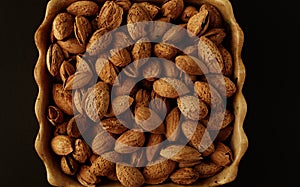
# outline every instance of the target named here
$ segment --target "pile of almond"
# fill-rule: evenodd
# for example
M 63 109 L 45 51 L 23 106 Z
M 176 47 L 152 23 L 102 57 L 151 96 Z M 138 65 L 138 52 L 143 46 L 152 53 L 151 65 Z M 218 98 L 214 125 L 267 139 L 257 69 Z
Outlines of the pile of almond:
M 232 162 L 234 156 L 228 142 L 233 129 L 234 116 L 231 103 L 237 88 L 233 78 L 233 62 L 229 47 L 229 33 L 220 12 L 212 4 L 205 3 L 200 6 L 186 3 L 182 0 L 168 0 L 163 3 L 135 2 L 127 0 L 112 0 L 103 2 L 97 1 L 76 1 L 57 15 L 53 21 L 46 61 L 48 72 L 52 78 L 52 93 L 47 112 L 48 119 L 53 125 L 53 137 L 50 145 L 54 153 L 58 156 L 62 171 L 85 186 L 94 186 L 113 181 L 119 181 L 123 186 L 136 187 L 146 184 L 161 184 L 171 182 L 178 184 L 188 185 L 215 175 Z M 171 43 L 181 44 L 184 40 L 182 29 L 199 40 L 197 45 L 186 46 L 183 51 Z M 164 23 L 159 27 L 154 27 L 149 34 L 147 25 L 135 25 L 139 22 L 153 21 L 172 24 L 180 27 L 166 27 Z M 157 43 L 151 42 L 161 36 L 163 42 Z M 117 30 L 127 24 L 126 30 Z

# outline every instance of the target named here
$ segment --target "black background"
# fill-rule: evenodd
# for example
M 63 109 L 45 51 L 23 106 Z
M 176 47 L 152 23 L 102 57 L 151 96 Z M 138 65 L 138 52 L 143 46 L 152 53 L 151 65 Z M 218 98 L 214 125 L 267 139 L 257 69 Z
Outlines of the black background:
M 299 103 L 298 95 L 296 90 L 297 84 L 290 84 L 293 80 L 297 80 L 297 70 L 290 64 L 299 63 L 297 52 L 290 49 L 297 48 L 296 41 L 298 33 L 296 12 L 291 10 L 294 5 L 286 5 L 257 1 L 231 0 L 236 19 L 245 33 L 245 41 L 242 56 L 246 69 L 246 80 L 243 91 L 248 104 L 248 110 L 244 125 L 244 128 L 249 139 L 249 147 L 240 164 L 237 178 L 231 183 L 223 186 L 229 187 L 246 186 L 271 186 L 285 182 L 285 186 L 294 185 L 299 187 L 299 180 L 297 176 L 299 168 L 299 153 L 297 144 L 299 121 L 291 119 L 300 113 L 295 109 Z M 26 1 L 9 1 L 1 2 L 0 21 L 0 42 L 1 50 L 0 65 L 1 107 L 0 130 L 1 136 L 0 151 L 0 186 L 30 186 L 35 187 L 50 186 L 47 181 L 44 166 L 34 150 L 34 141 L 39 128 L 34 113 L 34 104 L 37 93 L 37 88 L 33 76 L 33 71 L 38 55 L 34 42 L 34 33 L 43 20 L 47 0 L 28 0 Z M 296 47 L 290 47 L 295 43 Z

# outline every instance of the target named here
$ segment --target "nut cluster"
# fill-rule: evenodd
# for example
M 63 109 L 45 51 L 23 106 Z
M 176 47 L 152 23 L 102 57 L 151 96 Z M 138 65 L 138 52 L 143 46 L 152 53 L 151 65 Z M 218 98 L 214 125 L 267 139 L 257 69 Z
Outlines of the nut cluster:
M 52 78 L 52 100 L 48 106 L 47 117 L 54 127 L 54 131 L 51 146 L 54 153 L 59 156 L 61 168 L 64 173 L 71 176 L 84 186 L 100 185 L 103 181 L 119 181 L 123 186 L 136 187 L 146 184 L 161 184 L 169 180 L 177 184 L 188 185 L 215 175 L 232 162 L 234 156 L 228 142 L 233 129 L 234 116 L 231 105 L 232 99 L 237 89 L 233 78 L 233 61 L 228 45 L 228 31 L 220 13 L 212 4 L 205 3 L 200 6 L 185 3 L 183 0 L 169 0 L 162 4 L 152 4 L 146 1 L 134 3 L 128 0 L 113 0 L 100 3 L 96 1 L 77 1 L 71 4 L 54 18 L 49 38 L 50 42 L 47 53 L 46 64 L 49 73 Z M 200 39 L 197 45 L 192 45 L 180 50 L 169 43 L 180 43 L 183 37 L 187 33 Z M 155 27 L 149 35 L 147 28 L 136 24 L 145 21 L 155 21 L 163 23 L 171 23 L 181 27 Z M 127 31 L 109 32 L 127 24 Z M 163 42 L 157 44 L 150 41 L 162 36 Z M 117 48 L 124 43 L 134 43 L 124 48 Z M 143 77 L 140 81 L 136 82 L 136 77 Z M 114 50 L 108 50 L 110 46 L 114 46 Z M 188 31 L 184 34 L 181 28 Z

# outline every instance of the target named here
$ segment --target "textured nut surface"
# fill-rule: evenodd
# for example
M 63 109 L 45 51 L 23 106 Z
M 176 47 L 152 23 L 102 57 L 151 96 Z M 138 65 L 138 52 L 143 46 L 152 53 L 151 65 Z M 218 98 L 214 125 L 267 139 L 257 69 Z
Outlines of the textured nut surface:
M 210 161 L 204 161 L 206 162 L 202 162 L 194 167 L 194 170 L 198 172 L 199 174 L 199 178 L 206 178 L 214 175 L 219 172 L 222 168 L 222 166 L 220 166 Z
M 164 157 L 165 158 L 178 162 L 187 161 L 198 161 L 202 159 L 201 154 L 195 149 L 187 145 L 186 146 L 182 145 L 171 145 L 166 147 L 160 151 L 160 155 Z
M 95 122 L 99 121 L 106 113 L 107 112 L 110 100 L 109 88 L 107 84 L 103 82 L 98 82 L 95 86 L 91 88 L 91 90 L 86 93 L 85 103 L 84 105 L 85 111 L 88 117 Z
M 76 38 L 70 38 L 66 40 L 57 41 L 57 42 L 63 50 L 67 51 L 68 53 L 75 54 L 79 54 L 85 52 L 85 46 L 80 44 Z
M 166 117 L 165 121 L 166 127 L 166 131 L 165 135 L 168 140 L 171 141 L 177 141 L 180 135 L 179 135 L 181 130 L 180 129 L 180 125 L 179 127 L 180 121 L 180 116 L 181 114 L 179 109 L 177 108 L 179 107 L 174 107 L 176 108 L 172 109 Z
M 113 136 L 112 138 L 109 133 L 105 131 L 101 131 L 95 136 L 92 142 L 92 150 L 95 154 L 100 155 L 113 149 L 115 142 L 110 141 L 113 140 Z M 111 143 L 106 143 L 109 142 Z
M 54 37 L 58 40 L 62 40 L 66 38 L 72 34 L 73 32 L 74 19 L 73 16 L 67 13 L 59 13 L 54 19 L 52 29 L 53 27 L 53 33 Z
M 125 122 L 116 118 L 117 117 L 109 117 L 111 118 L 107 118 L 103 120 L 102 119 L 100 123 L 103 129 L 110 133 L 117 134 L 121 134 L 127 130 L 127 127 L 122 124 L 125 124 Z
M 111 103 L 112 103 L 112 106 L 114 114 L 117 116 L 121 114 L 130 108 L 134 100 L 133 98 L 127 95 L 121 95 L 123 96 L 118 96 L 114 98 L 113 99 Z
M 121 183 L 123 185 L 126 187 L 139 187 L 143 185 L 145 181 L 143 174 L 135 167 L 126 166 L 121 164 L 116 164 L 116 171 L 117 177 Z
M 77 171 L 79 165 L 75 159 L 74 159 L 70 156 L 64 156 L 62 157 L 61 158 L 61 168 L 64 173 L 68 175 L 75 175 Z
M 164 58 L 169 60 L 175 57 L 175 56 L 178 52 L 178 51 L 175 47 L 162 43 L 157 43 L 159 44 L 155 44 L 154 47 L 153 51 L 156 56 L 160 58 Z
M 199 60 L 193 57 L 185 55 L 180 55 L 175 58 L 175 62 L 177 67 L 186 73 L 190 75 L 202 75 L 207 73 L 208 71 L 208 70 L 205 64 Z
M 167 179 L 172 172 L 173 172 L 176 167 L 176 162 L 166 159 L 160 158 L 153 162 L 151 163 L 145 167 L 144 166 L 143 173 L 145 179 L 145 183 L 148 184 L 160 184 L 167 180 Z
M 123 133 L 116 141 L 114 150 L 119 153 L 131 153 L 136 151 L 145 144 L 145 137 L 144 132 L 138 129 L 132 129 Z
M 97 14 L 99 8 L 98 6 L 95 2 L 91 1 L 78 1 L 69 5 L 66 10 L 71 14 L 77 16 L 92 16 Z
M 159 154 L 160 150 L 162 146 L 160 143 L 164 141 L 164 135 L 160 134 L 153 134 L 151 133 L 148 138 L 148 141 L 146 145 L 146 156 L 148 160 L 149 161 L 153 161 Z
M 105 2 L 100 10 L 99 15 L 98 13 L 97 19 L 98 27 L 101 28 L 105 28 L 109 30 L 112 30 L 118 28 L 121 24 L 122 23 L 123 9 L 116 3 L 112 1 L 105 1 Z
M 182 21 L 187 22 L 188 22 L 190 18 L 198 13 L 198 9 L 197 11 L 196 7 L 192 6 L 186 6 L 183 11 L 180 18 L 181 18 Z
M 162 5 L 161 11 L 163 15 L 163 16 L 168 17 L 170 17 L 172 19 L 177 19 L 181 14 L 184 8 L 184 1 L 182 0 L 171 0 L 167 2 Z
M 59 136 L 55 136 L 51 141 L 51 147 L 54 152 L 58 155 L 67 155 L 73 151 L 73 147 L 71 138 L 67 137 L 69 136 L 61 135 L 57 135 Z
M 219 166 L 226 166 L 230 164 L 232 162 L 233 156 L 231 149 L 228 146 L 221 142 L 218 142 L 216 146 L 216 148 L 215 152 L 210 155 L 211 160 L 216 164 Z
M 58 108 L 59 108 L 65 113 L 69 115 L 73 115 L 72 95 L 72 91 L 70 91 L 64 90 L 63 85 L 61 84 L 54 84 L 52 88 L 52 91 L 53 99 Z
M 208 113 L 208 108 L 204 102 L 196 97 L 187 95 L 179 98 L 177 98 L 177 101 L 178 107 L 184 116 L 188 118 L 188 119 L 195 120 L 203 119 Z
M 171 181 L 177 184 L 187 185 L 192 184 L 198 180 L 199 176 L 198 172 L 196 171 L 192 168 L 181 168 L 174 172 L 170 177 Z
M 77 180 L 84 186 L 93 186 L 97 183 L 100 182 L 100 179 L 96 177 L 92 172 L 91 174 L 90 167 L 91 166 L 86 165 L 82 165 L 79 170 L 76 176 L 77 176 Z
M 203 34 L 207 29 L 209 24 L 208 14 L 208 10 L 206 9 L 201 8 L 199 12 L 190 18 L 187 24 L 187 30 L 189 30 L 191 34 L 196 35 L 194 36 L 199 36 Z
M 61 48 L 58 44 L 55 43 L 50 45 L 47 51 L 46 59 L 46 63 L 48 71 L 49 71 L 52 76 L 56 76 L 59 72 L 61 66 L 64 60 L 64 57 L 63 52 Z
M 87 44 L 86 48 L 86 52 L 90 54 L 92 56 L 99 55 L 104 51 L 105 53 L 105 49 L 109 46 L 112 41 L 112 36 L 110 32 L 105 28 L 100 28 L 94 32 L 90 38 L 89 42 Z
M 83 45 L 87 45 L 86 44 L 92 32 L 92 26 L 90 22 L 86 17 L 82 16 L 77 16 L 75 17 L 74 30 L 75 36 L 79 43 L 79 44 Z
M 161 78 L 155 81 L 153 85 L 153 90 L 159 95 L 163 97 L 170 98 L 176 98 L 180 96 L 182 96 L 190 92 L 188 88 L 184 83 L 177 79 L 164 77 L 166 78 Z

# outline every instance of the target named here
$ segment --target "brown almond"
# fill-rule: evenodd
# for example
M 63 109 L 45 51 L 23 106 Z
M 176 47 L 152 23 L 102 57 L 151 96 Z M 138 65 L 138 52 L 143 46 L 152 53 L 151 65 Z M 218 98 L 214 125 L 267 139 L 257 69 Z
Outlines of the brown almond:
M 148 61 L 148 63 L 146 63 L 142 69 L 142 74 L 145 79 L 149 81 L 154 81 L 158 78 L 159 78 L 161 71 L 161 69 L 160 62 L 156 60 L 150 60 L 152 61 Z
M 102 53 L 108 51 L 106 51 L 108 47 L 112 41 L 112 36 L 110 32 L 105 28 L 100 28 L 94 32 L 90 38 L 88 42 L 86 47 L 86 51 L 89 55 L 93 56 L 98 55 L 98 56 Z
M 105 28 L 108 30 L 112 30 L 117 28 L 121 25 L 122 21 L 123 14 L 123 10 L 119 5 L 112 1 L 105 1 L 97 17 L 97 21 L 99 29 L 100 28 Z
M 100 156 L 96 158 L 91 165 L 90 169 L 91 173 L 92 173 L 96 176 L 108 176 L 109 174 L 114 172 L 116 166 L 115 163 L 112 162 L 106 159 L 102 156 Z
M 131 4 L 130 0 L 112 0 L 121 7 L 122 7 L 125 12 L 128 12 L 130 8 L 132 3 Z
M 95 86 L 90 88 L 90 89 L 86 94 L 84 105 L 85 111 L 88 117 L 95 122 L 99 121 L 106 113 L 107 112 L 110 100 L 110 96 L 109 89 L 108 85 L 106 83 L 99 81 Z
M 135 122 L 139 125 L 145 130 L 151 132 L 155 134 L 163 134 L 165 131 L 165 129 L 163 121 L 159 115 L 155 112 L 149 108 L 143 106 L 139 106 L 141 107 L 136 108 L 135 113 Z
M 64 120 L 64 115 L 62 111 L 62 110 L 55 106 L 48 106 L 47 114 L 47 118 L 55 127 L 58 124 L 62 123 Z
M 101 57 L 96 60 L 95 67 L 96 72 L 101 80 L 108 84 L 112 85 L 116 82 L 118 81 L 117 78 L 117 71 L 113 64 L 109 61 L 106 59 Z
M 184 121 L 182 124 L 182 129 L 183 133 L 189 141 L 189 144 L 200 152 L 203 156 L 207 156 L 211 154 L 215 149 L 213 142 L 210 138 L 210 135 L 208 131 L 206 131 L 206 128 L 200 123 L 196 124 L 195 122 L 188 121 Z
M 91 174 L 90 167 L 91 166 L 86 165 L 82 165 L 79 170 L 76 176 L 78 181 L 84 186 L 96 186 L 95 184 L 100 182 L 101 180 L 101 179 L 96 177 L 92 172 Z
M 47 51 L 46 58 L 46 60 L 47 68 L 50 74 L 54 77 L 57 75 L 58 75 L 59 71 L 64 60 L 64 55 L 62 50 L 60 46 L 56 43 L 50 45 Z
M 146 21 L 151 21 L 151 18 L 148 11 L 137 3 L 134 3 L 129 10 L 127 16 L 127 24 L 128 22 L 127 28 L 129 33 L 133 40 L 135 40 L 135 41 L 145 36 L 147 36 L 148 32 L 147 29 L 146 24 L 137 24 L 135 23 Z
M 205 36 L 201 36 L 199 40 L 198 47 L 198 55 L 200 59 L 204 62 L 211 73 L 221 73 L 224 67 L 224 63 L 223 60 L 222 55 L 219 50 L 216 44 Z
M 222 111 L 224 108 L 224 100 L 219 93 L 213 86 L 206 82 L 200 81 L 196 81 L 194 84 L 194 89 L 197 94 L 202 101 L 203 101 L 215 111 Z
M 121 95 L 123 96 L 118 96 L 112 99 L 112 108 L 115 115 L 117 116 L 123 113 L 124 112 L 129 109 L 132 104 L 134 100 L 133 98 L 127 95 Z
M 82 16 L 77 16 L 75 17 L 74 30 L 75 36 L 79 43 L 79 44 L 83 45 L 87 45 L 86 44 L 89 38 L 92 33 L 92 26 L 90 22 L 86 17 Z
M 145 64 L 148 60 L 149 57 L 150 59 L 151 53 L 151 48 L 152 48 L 151 44 L 148 39 L 144 38 L 142 38 L 138 40 L 134 45 L 131 52 L 134 65 L 134 67 L 138 69 L 139 68 Z
M 73 146 L 71 138 L 67 136 L 63 135 L 57 135 L 59 136 L 55 136 L 51 141 L 51 147 L 55 154 L 60 155 L 66 155 L 70 154 L 73 150 Z
M 110 133 L 117 134 L 121 134 L 127 130 L 126 126 L 124 126 L 125 122 L 122 120 L 120 120 L 115 117 L 109 117 L 111 118 L 107 118 L 103 120 L 101 120 L 100 124 L 104 130 L 105 130 Z
M 236 93 L 237 89 L 237 88 L 234 82 L 228 77 L 220 75 L 207 75 L 206 77 L 209 81 L 220 94 L 223 98 L 224 97 L 228 98 L 232 96 Z
M 61 168 L 64 173 L 68 175 L 75 175 L 77 171 L 79 165 L 75 159 L 70 156 L 62 156 L 61 159 Z
M 142 173 L 140 172 L 138 168 L 134 167 L 132 167 L 120 164 L 116 164 L 116 171 L 117 177 L 121 184 L 126 187 L 140 187 L 144 184 L 145 180 Z
M 68 78 L 70 76 L 76 72 L 75 68 L 71 63 L 67 61 L 63 61 L 60 67 L 59 71 L 60 77 L 63 83 L 65 83 L 65 82 Z
M 153 4 L 146 2 L 140 2 L 142 3 L 137 3 L 144 8 L 148 13 L 151 19 L 154 19 L 159 12 L 160 8 L 157 6 Z
M 123 133 L 116 141 L 114 150 L 119 153 L 131 153 L 136 151 L 145 144 L 145 136 L 143 131 L 139 129 L 132 129 Z
M 92 142 L 92 146 L 91 146 L 93 153 L 97 154 L 98 155 L 102 155 L 104 153 L 112 150 L 114 146 L 115 142 L 114 138 L 110 136 L 110 134 L 109 133 L 105 131 L 101 131 L 95 136 Z M 111 143 L 106 143 L 109 142 Z
M 177 67 L 186 73 L 190 75 L 202 75 L 207 73 L 208 71 L 208 70 L 205 64 L 196 58 L 190 56 L 184 55 L 180 55 L 175 58 L 175 63 Z
M 177 19 L 181 14 L 184 8 L 184 1 L 182 0 L 171 0 L 167 2 L 162 5 L 161 11 L 163 15 L 163 16 L 168 17 L 170 17 L 172 19 Z
M 169 45 L 162 43 L 157 43 L 159 44 L 155 44 L 154 47 L 153 51 L 155 55 L 156 56 L 160 58 L 164 58 L 169 60 L 175 57 L 178 52 L 178 49 L 170 45 Z
M 61 13 L 57 14 L 53 21 L 52 30 L 53 28 L 53 33 L 54 37 L 58 40 L 63 40 L 70 36 L 73 32 L 74 19 L 72 15 L 69 14 L 64 12 L 65 13 Z
M 164 141 L 164 136 L 161 134 L 153 134 L 151 133 L 148 138 L 148 141 L 146 147 L 146 156 L 148 160 L 148 161 L 152 161 L 157 157 L 159 152 L 160 152 L 162 145 L 161 143 Z
M 171 173 L 173 172 L 176 167 L 176 162 L 166 159 L 160 157 L 160 158 L 155 161 L 148 164 L 143 170 L 143 175 L 145 179 L 145 183 L 148 184 L 160 184 L 166 181 Z
M 166 78 L 161 78 L 155 81 L 153 85 L 153 90 L 159 95 L 163 97 L 170 98 L 176 98 L 184 95 L 188 93 L 189 93 L 189 88 L 181 81 L 177 79 L 164 77 Z
M 89 1 L 85 0 L 86 1 L 78 1 L 71 4 L 66 8 L 67 12 L 75 16 L 95 16 L 99 9 L 98 5 L 94 2 L 93 1 Z
M 207 178 L 215 175 L 220 171 L 222 170 L 222 166 L 220 166 L 210 161 L 204 161 L 206 162 L 202 162 L 194 167 L 194 170 L 198 172 L 199 174 L 199 178 Z
M 54 102 L 58 108 L 59 108 L 65 113 L 68 115 L 73 115 L 73 111 L 72 96 L 72 91 L 68 91 L 64 89 L 62 84 L 54 84 L 52 88 L 52 93 Z
M 204 36 L 211 40 L 212 41 L 218 46 L 218 45 L 222 44 L 223 41 L 226 36 L 226 33 L 224 28 L 213 28 L 209 30 L 205 33 L 202 35 Z
M 210 159 L 216 164 L 219 166 L 227 166 L 232 162 L 233 158 L 233 154 L 230 148 L 226 145 L 224 143 L 218 142 L 216 146 L 216 150 L 210 155 Z
M 160 155 L 164 157 L 165 158 L 178 162 L 187 161 L 193 162 L 194 161 L 198 161 L 202 159 L 201 155 L 202 154 L 198 152 L 197 149 L 191 147 L 186 145 L 187 146 L 181 145 L 171 145 L 166 147 L 160 151 Z
M 223 25 L 223 19 L 221 14 L 217 8 L 211 4 L 209 3 L 204 3 L 200 8 L 200 9 L 204 8 L 208 10 L 209 14 L 209 20 L 210 24 L 208 25 L 212 28 L 216 28 L 224 26 Z
M 208 114 L 208 108 L 204 102 L 200 99 L 194 96 L 187 96 L 189 95 L 178 98 L 177 101 L 178 107 L 183 115 L 189 119 L 193 120 L 197 120 L 202 119 Z
M 198 9 L 197 11 L 196 7 L 192 6 L 186 6 L 182 13 L 180 17 L 182 21 L 186 22 L 187 23 L 191 17 L 197 14 L 198 13 Z
M 177 170 L 170 176 L 171 181 L 177 184 L 185 185 L 189 185 L 194 183 L 198 180 L 199 176 L 198 172 L 196 171 L 192 168 L 181 168 Z
M 72 154 L 73 158 L 80 163 L 85 163 L 87 159 L 91 156 L 91 151 L 89 146 L 84 140 L 80 139 L 76 139 L 75 141 L 74 150 Z
M 112 50 L 110 51 L 111 57 L 109 59 L 114 65 L 120 67 L 124 67 L 131 63 L 131 56 L 127 49 L 125 48 L 119 50 L 115 51 L 117 50 Z
M 222 56 L 223 61 L 224 65 L 224 68 L 222 70 L 223 75 L 230 77 L 233 73 L 233 61 L 232 56 L 228 50 L 229 49 L 226 49 L 222 44 L 218 46 L 218 48 Z
M 199 12 L 190 18 L 187 24 L 187 30 L 190 32 L 191 36 L 200 36 L 207 30 L 209 23 L 208 15 L 209 17 L 208 11 L 207 9 L 201 8 Z
M 68 53 L 75 54 L 79 54 L 85 52 L 85 46 L 80 44 L 76 38 L 69 38 L 69 39 L 61 41 L 57 41 L 57 42 L 63 50 L 67 51 Z
M 166 131 L 165 135 L 168 140 L 171 141 L 177 141 L 179 137 L 180 131 L 181 131 L 180 128 L 179 123 L 180 125 L 180 116 L 181 114 L 179 109 L 177 108 L 179 107 L 176 107 L 169 112 L 165 120 L 166 127 Z
M 156 112 L 158 114 L 159 114 L 162 119 L 165 118 L 165 115 L 170 112 L 171 108 L 171 103 L 169 98 L 159 96 L 153 89 L 151 92 L 151 100 L 149 106 L 149 108 Z

